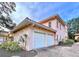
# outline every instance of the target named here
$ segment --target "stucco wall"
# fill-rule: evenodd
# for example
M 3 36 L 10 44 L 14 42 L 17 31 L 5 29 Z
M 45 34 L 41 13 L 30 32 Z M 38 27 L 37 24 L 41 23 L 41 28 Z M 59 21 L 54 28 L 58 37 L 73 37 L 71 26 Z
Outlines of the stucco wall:
M 75 38 L 75 40 L 79 41 L 79 35 L 76 35 Z
M 32 50 L 33 48 L 33 39 L 34 41 L 33 36 L 34 31 L 39 31 L 47 33 L 52 34 L 52 37 L 54 37 L 54 32 L 46 31 L 48 30 L 41 29 L 37 27 L 29 27 L 31 26 L 27 27 L 15 33 L 14 34 L 14 38 L 15 40 L 13 41 L 18 41 L 21 35 L 22 37 L 23 34 L 27 34 L 28 36 L 26 40 L 27 44 L 26 42 L 26 50 Z M 25 47 L 25 44 L 22 44 L 23 47 Z
M 62 25 L 59 21 L 58 24 L 58 29 L 57 26 L 57 21 L 59 20 L 53 20 L 51 21 L 50 21 L 43 23 L 44 25 L 48 26 L 49 22 L 51 22 L 51 28 L 55 29 L 57 31 L 56 34 L 56 40 L 57 38 L 57 34 L 58 36 L 58 41 L 62 41 L 62 39 L 66 39 L 68 37 L 67 32 L 67 27 Z M 61 30 L 60 27 L 60 23 L 61 25 Z M 60 38 L 61 38 L 61 39 L 60 40 Z
M 30 49 L 29 45 L 29 41 L 31 38 L 30 37 L 31 33 L 30 35 L 31 29 L 27 27 L 15 33 L 14 34 L 14 41 L 17 41 L 17 43 L 21 36 L 23 36 L 25 34 L 27 34 L 26 45 L 25 43 L 23 44 L 24 43 L 21 44 L 23 48 L 26 48 L 24 49 L 29 50 Z
M 0 44 L 6 41 L 6 37 L 2 36 L 0 36 Z

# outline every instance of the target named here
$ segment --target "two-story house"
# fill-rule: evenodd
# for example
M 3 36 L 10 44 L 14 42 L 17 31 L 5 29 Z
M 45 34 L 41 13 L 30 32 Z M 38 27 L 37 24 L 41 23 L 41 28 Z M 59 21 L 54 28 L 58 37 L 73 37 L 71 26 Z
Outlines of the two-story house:
M 42 20 L 38 22 L 32 20 L 28 18 L 26 18 L 19 24 L 11 31 L 12 35 L 13 35 L 14 41 L 17 41 L 21 47 L 25 49 L 25 50 L 29 50 L 41 48 L 51 46 L 57 45 L 59 42 L 60 41 L 61 41 L 67 38 L 67 27 L 63 20 L 57 15 L 53 16 L 52 16 L 44 20 Z
M 49 27 L 50 28 L 54 28 L 52 29 L 56 30 L 55 40 L 58 41 L 58 42 L 68 38 L 67 30 L 67 26 L 63 20 L 61 19 L 59 15 L 54 15 L 56 16 L 47 17 L 49 18 L 39 21 L 39 23 Z

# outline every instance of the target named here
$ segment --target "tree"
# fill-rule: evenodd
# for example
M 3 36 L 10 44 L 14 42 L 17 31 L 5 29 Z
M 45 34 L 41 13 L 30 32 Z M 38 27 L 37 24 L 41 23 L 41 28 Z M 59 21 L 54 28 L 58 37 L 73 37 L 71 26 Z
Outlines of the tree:
M 11 19 L 8 15 L 8 17 L 4 17 L 3 15 L 1 16 L 0 17 L 0 25 L 9 29 L 13 29 L 16 25 Z
M 74 18 L 68 21 L 67 23 L 69 27 L 68 30 L 68 34 L 70 39 L 74 39 L 74 34 L 79 31 L 79 17 L 75 18 Z
M 4 13 L 8 15 L 11 13 L 13 12 L 11 11 L 15 11 L 16 4 L 13 2 L 0 2 L 0 14 Z
M 13 12 L 11 11 L 17 11 L 15 10 L 16 4 L 13 2 L 0 2 L 0 25 L 9 29 L 12 29 L 17 25 L 14 23 L 13 22 L 11 19 L 9 15 L 11 15 L 9 14 Z M 5 16 L 4 16 L 5 13 L 7 15 Z M 3 13 L 4 13 L 4 14 L 3 14 Z

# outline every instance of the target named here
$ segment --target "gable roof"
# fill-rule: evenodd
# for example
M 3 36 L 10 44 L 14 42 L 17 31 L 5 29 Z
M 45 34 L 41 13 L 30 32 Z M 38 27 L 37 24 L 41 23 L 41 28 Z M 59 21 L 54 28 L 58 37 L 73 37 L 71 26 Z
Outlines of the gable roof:
M 62 24 L 65 26 L 65 23 L 58 14 L 57 15 L 51 16 L 45 19 L 38 22 L 38 23 L 42 24 L 49 21 L 50 20 L 56 20 L 56 19 Z
M 14 28 L 11 32 L 15 32 L 22 28 L 23 27 L 27 26 L 31 24 L 33 24 L 34 25 L 42 28 L 53 32 L 55 32 L 57 31 L 53 29 L 41 24 L 28 18 L 27 16 L 21 23 Z

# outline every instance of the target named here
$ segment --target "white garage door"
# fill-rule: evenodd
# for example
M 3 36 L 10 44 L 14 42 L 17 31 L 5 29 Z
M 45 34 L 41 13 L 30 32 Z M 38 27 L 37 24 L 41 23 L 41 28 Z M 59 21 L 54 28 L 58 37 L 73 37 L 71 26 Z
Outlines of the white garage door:
M 34 34 L 33 38 L 34 36 L 33 41 L 33 47 L 34 49 L 39 48 L 46 47 L 46 42 L 48 47 L 49 46 L 50 46 L 54 44 L 54 40 L 52 35 L 48 35 L 44 33 L 40 32 L 34 32 Z
M 45 47 L 45 40 L 44 37 L 45 39 L 45 34 L 43 33 L 34 32 L 34 48 L 40 48 Z
M 47 45 L 50 46 L 54 45 L 54 39 L 52 35 L 47 35 Z

